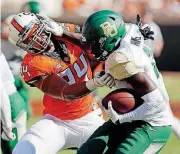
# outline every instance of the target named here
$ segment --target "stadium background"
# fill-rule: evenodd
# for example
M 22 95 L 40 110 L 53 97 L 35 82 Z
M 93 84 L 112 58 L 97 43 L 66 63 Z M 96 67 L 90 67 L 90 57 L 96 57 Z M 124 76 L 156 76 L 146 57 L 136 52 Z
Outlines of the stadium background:
M 180 54 L 180 3 L 176 0 L 40 0 L 43 9 L 47 15 L 57 21 L 61 22 L 65 22 L 74 23 L 82 25 L 87 16 L 95 11 L 103 9 L 112 9 L 121 13 L 127 22 L 134 22 L 137 14 L 142 7 L 146 6 L 146 11 L 150 11 L 154 16 L 154 20 L 160 27 L 163 35 L 164 41 L 164 47 L 161 55 L 158 57 L 156 59 L 158 67 L 162 73 L 164 78 L 165 83 L 169 94 L 172 108 L 175 115 L 180 118 Z M 43 107 L 41 102 L 42 98 L 42 93 L 35 88 L 29 88 L 30 92 L 31 105 L 32 109 L 32 117 L 28 123 L 28 128 L 37 121 L 42 114 Z M 1 0 L 1 20 L 5 19 L 8 15 L 19 12 L 27 0 Z M 161 154 L 180 154 L 180 142 L 172 132 L 171 137 L 165 148 L 162 150 Z M 97 94 L 101 97 L 108 93 L 109 89 L 100 89 Z M 59 154 L 73 154 L 76 152 L 69 150 L 65 150 Z

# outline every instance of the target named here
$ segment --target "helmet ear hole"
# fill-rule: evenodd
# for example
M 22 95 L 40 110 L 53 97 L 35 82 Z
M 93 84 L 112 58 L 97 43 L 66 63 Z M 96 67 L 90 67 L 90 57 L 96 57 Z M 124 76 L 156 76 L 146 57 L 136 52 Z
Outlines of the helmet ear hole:
M 109 18 L 110 18 L 115 21 L 115 17 L 110 16 Z

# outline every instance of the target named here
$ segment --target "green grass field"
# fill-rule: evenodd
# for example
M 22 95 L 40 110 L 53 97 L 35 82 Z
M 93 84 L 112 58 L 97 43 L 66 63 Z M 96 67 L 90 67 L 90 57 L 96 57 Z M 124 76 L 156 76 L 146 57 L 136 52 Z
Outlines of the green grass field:
M 169 94 L 170 98 L 171 101 L 175 101 L 180 103 L 180 82 L 179 78 L 180 74 L 178 75 L 173 76 L 169 75 L 165 75 L 164 78 L 165 84 Z M 174 134 L 172 132 L 170 139 L 164 148 L 160 153 L 161 154 L 180 154 L 180 142 Z M 31 89 L 31 98 L 34 99 L 38 100 L 42 98 L 42 93 L 37 90 L 36 88 L 32 88 L 34 89 Z M 111 90 L 102 88 L 103 89 L 99 89 L 98 92 L 99 96 L 103 96 L 107 94 L 107 93 Z M 39 117 L 34 117 L 30 119 L 28 123 L 28 127 L 29 127 L 39 119 Z M 66 150 L 64 151 L 57 153 L 59 154 L 75 154 L 75 151 L 70 150 Z

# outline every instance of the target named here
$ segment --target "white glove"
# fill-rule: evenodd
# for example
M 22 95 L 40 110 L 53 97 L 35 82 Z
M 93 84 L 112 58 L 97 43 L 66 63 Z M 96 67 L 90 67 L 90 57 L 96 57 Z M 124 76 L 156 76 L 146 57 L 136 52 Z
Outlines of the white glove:
M 115 79 L 108 73 L 103 72 L 105 71 L 101 71 L 101 72 L 97 74 L 94 78 L 86 82 L 86 87 L 90 90 L 92 91 L 99 87 L 106 86 L 110 88 L 112 88 L 115 84 Z
M 15 139 L 16 137 L 16 135 L 12 132 L 12 128 L 7 128 L 4 126 L 2 126 L 3 129 L 1 137 L 3 137 L 1 138 L 7 141 L 10 141 Z
M 98 87 L 106 86 L 110 88 L 113 88 L 111 87 L 115 86 L 115 80 L 109 73 L 105 73 L 105 71 L 101 71 L 101 72 L 96 73 L 95 78 L 93 79 L 95 84 L 99 86 Z
M 46 16 L 42 16 L 38 14 L 35 16 L 37 16 L 39 20 L 43 21 L 46 25 L 45 30 L 46 30 L 57 36 L 62 36 L 63 34 L 63 27 L 53 20 Z
M 50 20 L 46 21 L 46 23 L 47 25 L 45 29 L 50 32 L 57 36 L 62 36 L 63 35 L 63 31 L 64 31 L 62 26 L 58 25 L 55 21 L 51 20 Z
M 120 116 L 113 108 L 112 105 L 112 101 L 109 101 L 108 104 L 108 109 L 107 109 L 103 106 L 101 101 L 99 101 L 99 106 L 103 109 L 106 114 L 111 120 L 112 122 L 116 124 L 116 122 L 121 118 L 121 114 Z

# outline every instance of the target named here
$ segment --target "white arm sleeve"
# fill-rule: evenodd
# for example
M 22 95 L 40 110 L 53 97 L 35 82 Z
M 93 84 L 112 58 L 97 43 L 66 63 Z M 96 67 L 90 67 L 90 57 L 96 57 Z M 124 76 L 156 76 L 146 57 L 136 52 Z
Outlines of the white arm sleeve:
M 145 102 L 136 109 L 135 110 L 125 114 L 121 115 L 121 118 L 119 119 L 120 123 L 129 122 L 135 120 L 142 120 L 146 121 L 146 119 L 150 119 L 155 114 L 163 111 L 166 106 L 166 104 L 161 94 L 158 89 L 155 89 L 155 90 L 143 96 L 142 98 L 144 101 Z
M 2 124 L 7 128 L 12 128 L 11 114 L 11 110 L 10 101 L 8 96 L 6 92 L 2 83 L 1 78 L 0 80 L 0 98 L 1 112 L 1 116 Z

